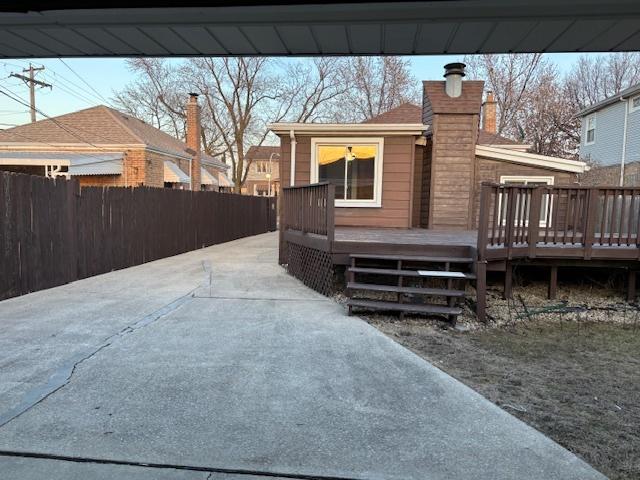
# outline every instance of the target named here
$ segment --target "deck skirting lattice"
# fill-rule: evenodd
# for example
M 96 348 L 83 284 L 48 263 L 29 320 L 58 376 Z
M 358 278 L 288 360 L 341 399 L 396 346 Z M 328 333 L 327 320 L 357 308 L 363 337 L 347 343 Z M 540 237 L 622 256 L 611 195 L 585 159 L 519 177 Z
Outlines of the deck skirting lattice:
M 324 295 L 331 295 L 333 288 L 333 266 L 332 257 L 329 252 L 290 242 L 286 242 L 286 261 L 288 273 L 301 281 L 308 287 Z

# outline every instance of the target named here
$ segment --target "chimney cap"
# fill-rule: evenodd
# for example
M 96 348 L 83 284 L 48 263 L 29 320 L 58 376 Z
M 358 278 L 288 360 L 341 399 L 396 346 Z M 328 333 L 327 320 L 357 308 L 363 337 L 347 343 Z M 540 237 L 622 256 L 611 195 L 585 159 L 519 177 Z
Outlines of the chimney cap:
M 466 64 L 459 62 L 455 62 L 453 63 L 449 63 L 444 66 L 445 70 L 444 78 L 445 77 L 456 74 L 464 77 L 466 75 L 465 72 Z
M 190 99 L 191 98 L 196 100 L 199 95 L 199 94 L 195 92 L 189 92 Z

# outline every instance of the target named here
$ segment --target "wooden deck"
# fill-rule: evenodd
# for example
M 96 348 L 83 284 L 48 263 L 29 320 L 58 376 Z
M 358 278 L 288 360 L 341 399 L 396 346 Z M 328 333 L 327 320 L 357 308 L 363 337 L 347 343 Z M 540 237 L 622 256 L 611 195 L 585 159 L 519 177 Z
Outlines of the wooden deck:
M 328 290 L 332 280 L 330 272 L 332 265 L 349 265 L 350 258 L 366 255 L 403 257 L 399 262 L 408 257 L 461 257 L 473 259 L 478 319 L 485 320 L 486 298 L 486 271 L 491 270 L 505 271 L 505 297 L 511 296 L 513 266 L 521 263 L 547 265 L 550 269 L 549 298 L 555 295 L 558 266 L 580 266 L 622 268 L 628 271 L 628 300 L 635 301 L 636 272 L 640 270 L 640 188 L 511 185 L 483 184 L 481 188 L 478 230 L 457 231 L 449 230 L 336 227 L 334 209 L 335 185 L 319 184 L 284 188 L 283 193 L 282 239 L 290 251 L 281 250 L 282 263 L 286 263 L 290 271 L 295 270 L 306 283 L 314 282 L 321 271 L 323 289 Z
M 348 264 L 349 254 L 398 254 L 448 256 L 463 256 L 476 257 L 477 231 L 473 230 L 460 231 L 450 230 L 376 228 L 336 227 L 331 248 L 334 264 Z

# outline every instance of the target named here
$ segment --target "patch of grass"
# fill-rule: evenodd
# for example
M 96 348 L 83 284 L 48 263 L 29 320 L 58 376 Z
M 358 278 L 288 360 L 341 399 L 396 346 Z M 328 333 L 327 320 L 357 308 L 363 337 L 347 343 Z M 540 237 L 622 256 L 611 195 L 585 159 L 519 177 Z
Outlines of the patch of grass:
M 448 373 L 476 390 L 490 400 L 559 443 L 614 480 L 640 480 L 640 328 L 630 325 L 568 321 L 551 323 L 526 322 L 510 328 L 481 329 L 462 334 L 428 325 L 423 320 L 408 318 L 402 321 L 375 320 L 372 316 L 372 324 Z

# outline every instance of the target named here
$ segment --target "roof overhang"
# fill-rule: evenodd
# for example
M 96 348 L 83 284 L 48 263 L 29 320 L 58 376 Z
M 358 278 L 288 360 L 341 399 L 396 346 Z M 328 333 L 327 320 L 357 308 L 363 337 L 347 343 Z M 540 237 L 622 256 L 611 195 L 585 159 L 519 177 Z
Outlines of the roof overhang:
M 490 146 L 488 147 L 494 146 L 498 148 L 507 150 L 516 151 L 526 152 L 533 147 L 532 146 L 531 144 L 479 144 L 485 146 Z
M 124 152 L 94 153 L 69 152 L 23 151 L 0 151 L 0 165 L 29 166 L 57 166 L 68 167 L 68 173 L 73 176 L 90 175 L 118 175 L 123 173 L 123 164 Z
M 580 118 L 602 109 L 612 104 L 627 100 L 640 94 L 640 84 L 636 84 L 622 91 L 618 94 L 607 98 L 599 102 L 584 109 L 574 116 L 577 118 Z
M 218 179 L 216 178 L 205 169 L 201 167 L 201 184 L 204 185 L 213 185 L 218 186 L 219 184 Z
M 589 170 L 588 166 L 585 162 L 535 154 L 496 147 L 492 147 L 481 145 L 477 145 L 475 151 L 477 157 L 537 167 L 572 173 L 583 173 Z
M 640 50 L 640 2 L 632 0 L 488 0 L 372 1 L 352 0 L 348 2 L 287 0 L 259 2 L 255 0 L 221 1 L 192 0 L 153 2 L 146 0 L 97 0 L 80 9 L 68 0 L 14 1 L 3 2 L 0 12 L 0 57 L 37 57 L 213 55 L 382 55 L 610 51 Z
M 356 123 L 352 124 L 348 123 L 337 124 L 307 123 L 273 123 L 268 125 L 269 129 L 276 134 L 283 135 L 289 135 L 293 130 L 294 134 L 307 135 L 313 134 L 334 135 L 350 135 L 354 134 L 365 135 L 370 134 L 390 136 L 393 135 L 422 135 L 429 127 L 428 125 L 418 124 L 378 124 Z
M 170 161 L 164 161 L 164 170 L 163 172 L 164 182 L 169 183 L 190 183 L 190 176 L 184 172 L 174 163 Z
M 234 181 L 233 183 L 223 171 L 219 175 L 219 186 L 222 187 L 233 187 L 235 186 Z

